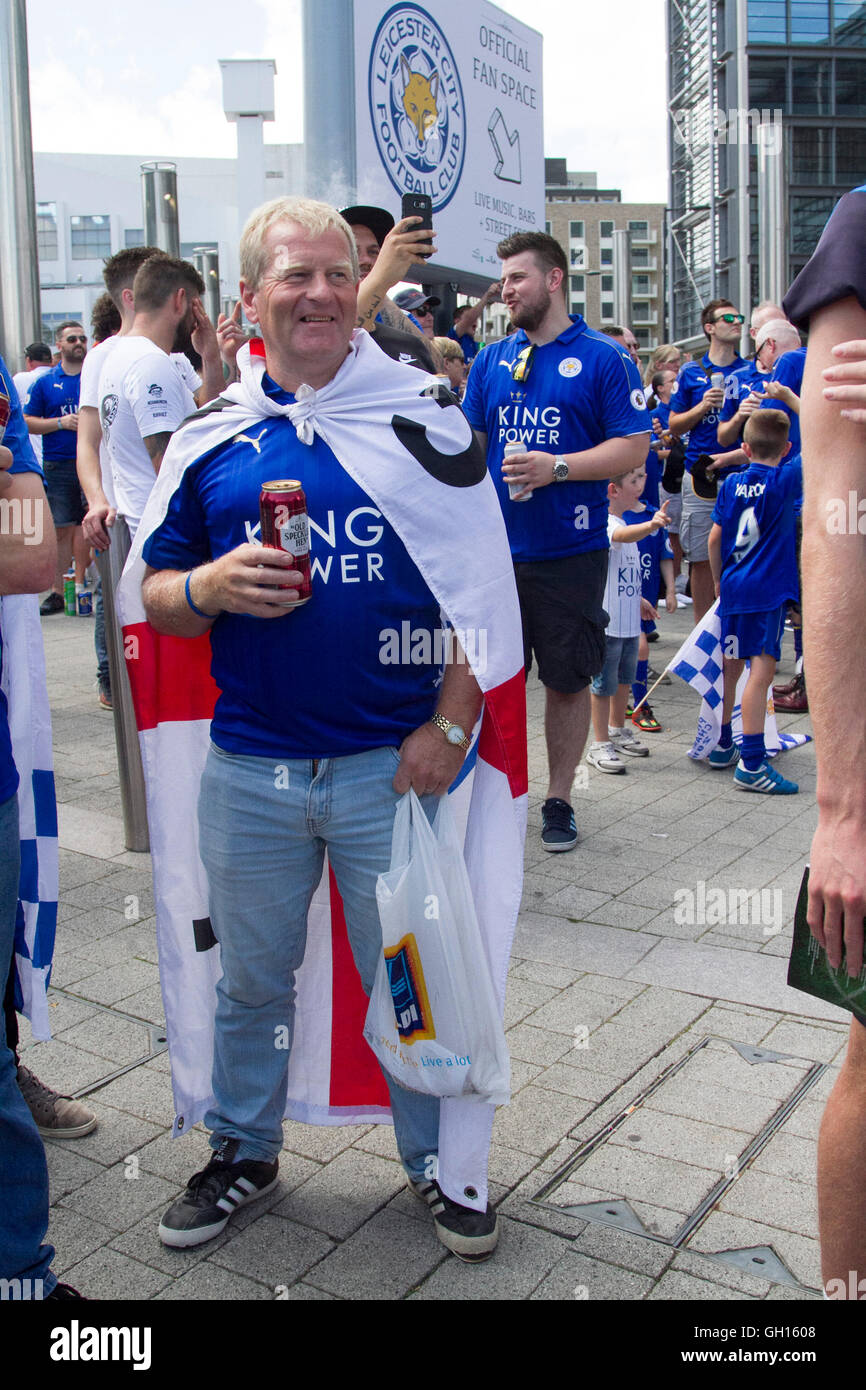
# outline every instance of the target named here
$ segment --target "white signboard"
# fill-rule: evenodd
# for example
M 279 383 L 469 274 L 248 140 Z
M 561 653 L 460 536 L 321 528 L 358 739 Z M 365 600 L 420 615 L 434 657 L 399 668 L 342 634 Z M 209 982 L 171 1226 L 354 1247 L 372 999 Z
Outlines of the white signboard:
M 485 0 L 444 0 L 386 5 L 380 0 L 354 0 L 358 201 L 385 207 L 398 218 L 403 193 L 427 193 L 432 199 L 437 251 L 424 282 L 446 268 L 494 280 L 500 271 L 496 243 L 516 231 L 545 230 L 542 106 L 542 36 Z

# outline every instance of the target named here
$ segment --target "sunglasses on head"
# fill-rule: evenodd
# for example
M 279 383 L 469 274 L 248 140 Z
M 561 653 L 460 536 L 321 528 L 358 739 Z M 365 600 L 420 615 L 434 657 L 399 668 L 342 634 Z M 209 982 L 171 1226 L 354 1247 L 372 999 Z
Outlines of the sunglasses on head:
M 715 317 L 714 322 L 723 322 L 727 324 L 744 324 L 744 315 L 733 313 L 723 313 Z
M 512 371 L 512 379 L 517 382 L 524 382 L 530 374 L 535 347 L 535 344 L 531 344 L 519 353 Z

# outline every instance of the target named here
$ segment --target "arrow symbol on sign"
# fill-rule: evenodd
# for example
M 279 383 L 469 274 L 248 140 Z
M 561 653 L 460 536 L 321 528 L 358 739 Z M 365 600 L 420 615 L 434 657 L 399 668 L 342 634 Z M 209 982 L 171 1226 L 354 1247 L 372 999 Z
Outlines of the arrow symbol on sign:
M 495 176 L 501 180 L 517 183 L 522 183 L 519 130 L 515 130 L 513 134 L 509 133 L 502 113 L 497 107 L 492 114 L 488 124 L 488 130 L 497 158 L 497 164 L 494 170 Z

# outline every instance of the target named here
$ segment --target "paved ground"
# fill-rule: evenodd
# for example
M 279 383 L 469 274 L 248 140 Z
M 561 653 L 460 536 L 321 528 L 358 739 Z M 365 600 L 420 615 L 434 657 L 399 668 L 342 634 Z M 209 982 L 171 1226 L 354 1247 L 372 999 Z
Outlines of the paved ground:
M 517 931 L 507 1007 L 515 1096 L 497 1116 L 490 1174 L 504 1229 L 495 1260 L 469 1268 L 444 1252 L 423 1209 L 407 1194 L 389 1126 L 317 1129 L 287 1122 L 279 1189 L 234 1219 L 226 1235 L 193 1254 L 165 1250 L 155 1235 L 160 1211 L 207 1156 L 204 1132 L 170 1141 L 171 1102 L 167 1053 L 151 1054 L 162 1018 L 149 857 L 125 852 L 111 717 L 96 705 L 91 621 L 58 616 L 45 621 L 60 822 L 60 922 L 51 997 L 54 1040 L 28 1046 L 26 1060 L 44 1081 L 86 1096 L 101 1120 L 92 1136 L 48 1145 L 56 1271 L 94 1297 L 193 1299 L 757 1299 L 808 1298 L 819 1282 L 814 1176 L 817 1124 L 847 1038 L 844 1014 L 786 988 L 785 973 L 794 903 L 815 820 L 813 747 L 783 754 L 784 771 L 802 785 L 798 798 L 750 798 L 733 790 L 729 773 L 712 773 L 685 758 L 696 724 L 697 698 L 677 680 L 654 701 L 666 732 L 652 739 L 652 757 L 617 777 L 581 770 L 574 798 L 582 841 L 574 854 L 548 856 L 538 840 L 544 769 L 541 689 L 530 683 L 530 813 L 524 906 Z M 652 657 L 660 669 L 690 627 L 689 608 L 664 620 Z M 706 889 L 766 890 L 749 912 L 707 910 Z M 788 1115 L 751 1163 L 744 1151 L 790 1100 Z M 610 1133 L 564 1176 L 558 1171 L 608 1125 Z M 650 1087 L 650 1095 L 620 1123 L 611 1123 Z M 746 1249 L 742 1268 L 717 1254 Z M 808 717 L 779 724 L 809 730 Z M 788 638 L 781 671 L 791 672 Z

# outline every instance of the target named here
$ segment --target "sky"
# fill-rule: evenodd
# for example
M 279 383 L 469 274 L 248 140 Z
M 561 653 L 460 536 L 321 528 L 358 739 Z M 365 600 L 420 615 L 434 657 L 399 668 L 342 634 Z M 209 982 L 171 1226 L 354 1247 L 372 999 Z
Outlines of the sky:
M 27 0 L 33 145 L 37 152 L 136 154 L 148 158 L 197 155 L 231 157 L 236 153 L 235 131 L 222 114 L 219 58 L 275 58 L 275 122 L 264 125 L 266 143 L 293 143 L 303 140 L 303 73 L 301 57 L 301 0 L 178 0 L 148 0 L 146 7 L 121 0 L 71 0 L 58 24 L 58 0 Z M 543 33 L 545 154 L 567 158 L 569 169 L 597 171 L 600 186 L 621 188 L 625 202 L 667 202 L 665 123 L 665 33 L 663 0 L 506 0 L 500 7 Z

